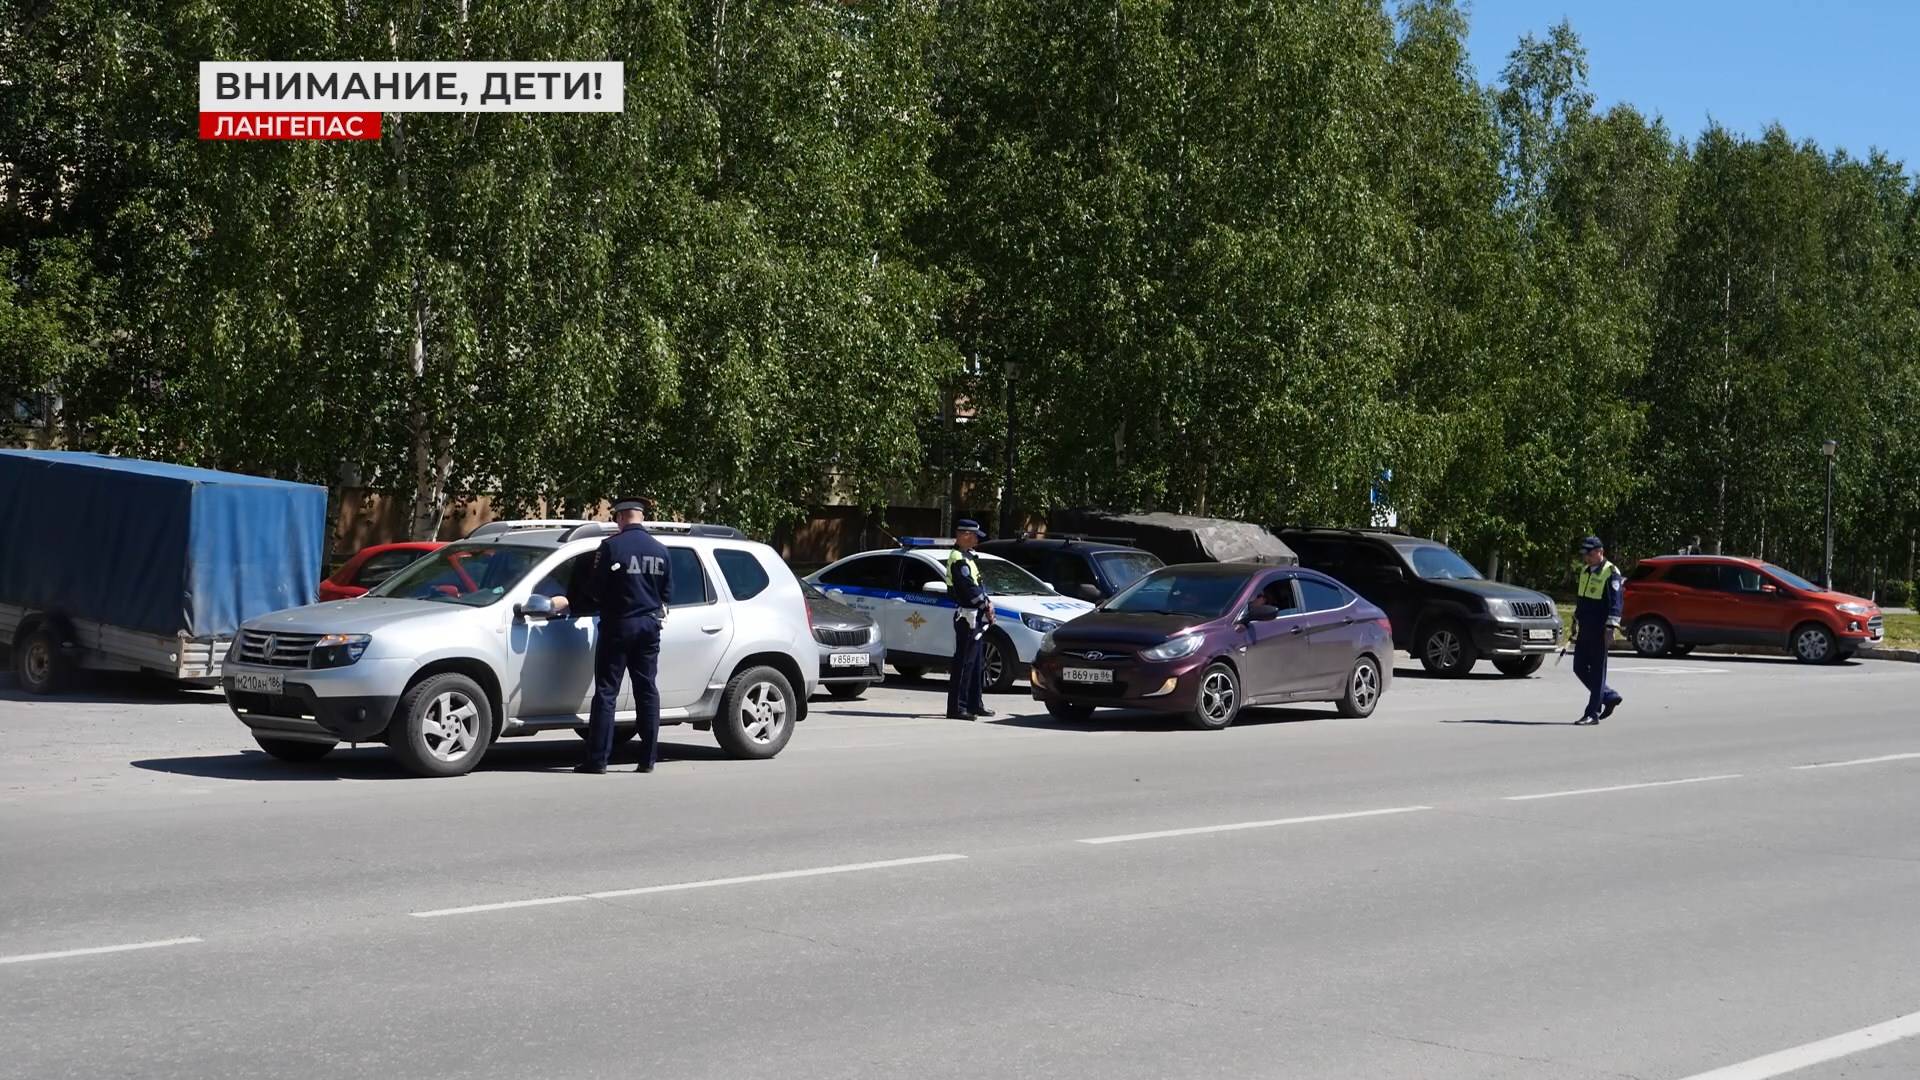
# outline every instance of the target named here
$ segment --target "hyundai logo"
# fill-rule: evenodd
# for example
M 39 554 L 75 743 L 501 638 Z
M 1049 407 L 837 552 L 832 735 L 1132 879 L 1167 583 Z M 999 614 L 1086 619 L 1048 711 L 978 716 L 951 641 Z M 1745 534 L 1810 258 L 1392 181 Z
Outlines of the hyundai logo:
M 1086 659 L 1094 661 L 1104 660 L 1107 656 L 1103 652 L 1097 651 L 1089 651 L 1084 654 Z

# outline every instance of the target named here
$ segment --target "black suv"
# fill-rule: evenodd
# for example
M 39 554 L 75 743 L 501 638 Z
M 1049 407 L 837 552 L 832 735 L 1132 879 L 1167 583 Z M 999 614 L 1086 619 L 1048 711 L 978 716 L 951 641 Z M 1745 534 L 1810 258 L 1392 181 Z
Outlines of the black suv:
M 1098 604 L 1141 577 L 1162 566 L 1162 560 L 1150 553 L 1124 544 L 1083 538 L 1082 536 L 995 540 L 982 543 L 978 549 L 1021 566 L 1064 595 Z
M 1562 627 L 1555 605 L 1547 595 L 1512 585 L 1486 580 L 1472 564 L 1450 548 L 1435 541 L 1382 531 L 1295 528 L 1279 530 L 1279 535 L 1297 553 L 1302 564 L 1337 578 L 1389 614 L 1395 645 L 1415 655 L 1429 672 L 1445 676 L 1465 676 L 1481 657 L 1490 657 L 1501 673 L 1522 678 L 1535 672 L 1558 643 Z

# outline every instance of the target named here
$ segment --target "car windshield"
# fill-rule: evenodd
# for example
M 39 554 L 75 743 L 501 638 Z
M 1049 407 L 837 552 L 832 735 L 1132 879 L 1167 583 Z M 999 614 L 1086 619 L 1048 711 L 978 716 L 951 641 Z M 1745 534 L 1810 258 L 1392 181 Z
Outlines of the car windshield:
M 985 558 L 979 562 L 982 583 L 989 593 L 995 595 L 1050 595 L 1053 591 L 1048 586 L 1030 573 L 1014 564 L 997 558 Z
M 1417 576 L 1427 580 L 1479 580 L 1483 575 L 1461 555 L 1449 548 L 1437 545 L 1423 545 L 1402 549 Z
M 1799 590 L 1818 593 L 1825 591 L 1821 587 L 1778 566 L 1770 564 L 1762 564 L 1762 568 L 1768 573 L 1790 587 Z
M 1146 552 L 1109 552 L 1095 556 L 1112 586 L 1117 590 L 1124 588 L 1162 565 L 1158 557 Z
M 1159 569 L 1140 579 L 1102 605 L 1103 611 L 1124 613 L 1185 615 L 1201 618 L 1216 618 L 1225 614 L 1237 601 L 1247 582 L 1246 577 L 1230 574 L 1185 572 L 1175 569 Z
M 495 603 L 553 552 L 549 549 L 515 544 L 462 544 L 445 547 L 411 564 L 369 591 L 370 596 L 424 600 L 482 607 Z

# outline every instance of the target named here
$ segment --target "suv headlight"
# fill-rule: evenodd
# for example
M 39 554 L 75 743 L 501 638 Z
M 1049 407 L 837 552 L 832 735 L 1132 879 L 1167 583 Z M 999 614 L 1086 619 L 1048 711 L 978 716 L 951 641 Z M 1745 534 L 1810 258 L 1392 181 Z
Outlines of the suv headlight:
M 1061 621 L 1036 614 L 1022 613 L 1020 617 L 1023 624 L 1030 629 L 1043 634 L 1050 633 L 1059 627 Z
M 309 667 L 315 669 L 338 668 L 352 665 L 361 657 L 371 640 L 368 634 L 329 634 L 320 638 L 311 651 Z
M 1851 615 L 1864 616 L 1870 613 L 1872 609 L 1869 605 L 1850 602 L 1835 604 L 1838 611 Z
M 1506 600 L 1498 598 L 1485 598 L 1484 602 L 1488 616 L 1497 621 L 1508 621 L 1513 619 L 1512 610 Z
M 1184 634 L 1154 647 L 1143 651 L 1139 654 L 1143 659 L 1151 661 L 1163 661 L 1180 659 L 1191 655 L 1199 649 L 1203 639 L 1200 634 Z

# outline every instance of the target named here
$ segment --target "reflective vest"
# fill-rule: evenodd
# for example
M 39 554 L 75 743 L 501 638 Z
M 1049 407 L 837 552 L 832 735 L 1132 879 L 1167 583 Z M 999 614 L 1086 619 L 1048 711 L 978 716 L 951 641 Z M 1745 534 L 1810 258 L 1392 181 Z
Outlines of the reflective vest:
M 978 559 L 975 556 L 956 547 L 949 550 L 945 568 L 946 572 L 946 580 L 950 593 L 955 584 L 955 568 L 957 563 L 964 560 L 968 567 L 972 581 L 977 586 L 981 583 Z
M 1577 593 L 1580 598 L 1591 600 L 1604 600 L 1607 582 L 1619 571 L 1610 561 L 1604 561 L 1599 567 L 1588 566 L 1581 569 L 1577 582 Z

